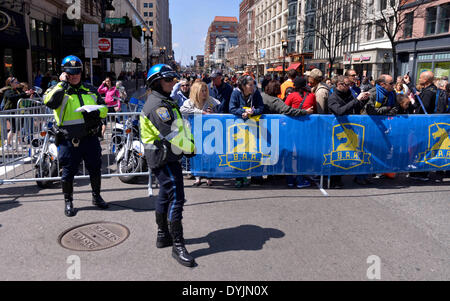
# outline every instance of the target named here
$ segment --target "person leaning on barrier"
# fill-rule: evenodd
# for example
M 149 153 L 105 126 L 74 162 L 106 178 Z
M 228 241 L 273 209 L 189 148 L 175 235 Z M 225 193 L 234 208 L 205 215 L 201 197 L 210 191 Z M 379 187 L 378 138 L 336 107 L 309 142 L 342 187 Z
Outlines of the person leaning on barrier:
M 376 82 L 376 86 L 369 91 L 370 94 L 367 103 L 364 108 L 364 113 L 368 115 L 396 115 L 398 107 L 396 105 L 396 94 L 394 90 L 395 83 L 391 75 L 381 74 Z
M 158 227 L 156 247 L 161 248 L 172 246 L 172 255 L 180 264 L 190 267 L 195 265 L 194 259 L 186 250 L 183 237 L 182 214 L 185 199 L 182 169 L 179 161 L 184 155 L 188 157 L 194 156 L 195 146 L 193 136 L 189 128 L 185 124 L 178 105 L 170 96 L 174 84 L 174 79 L 180 77 L 169 65 L 159 64 L 154 66 L 148 71 L 147 84 L 151 90 L 140 117 L 141 139 L 145 147 L 145 156 L 149 167 L 160 183 L 159 195 L 155 203 L 156 222 Z
M 209 95 L 209 90 L 207 85 L 203 82 L 195 82 L 190 90 L 190 95 L 189 99 L 185 100 L 180 110 L 182 114 L 201 114 L 205 115 L 209 114 L 218 113 L 218 109 L 220 105 L 220 102 Z M 193 185 L 196 187 L 200 186 L 202 184 L 201 177 L 196 177 L 196 180 Z M 207 185 L 212 186 L 213 184 L 211 179 L 207 177 Z
M 63 72 L 60 77 L 60 82 L 55 86 L 47 91 L 44 96 L 44 102 L 46 106 L 54 110 L 54 114 L 58 129 L 57 141 L 56 142 L 59 147 L 58 159 L 62 170 L 62 187 L 65 203 L 65 215 L 71 217 L 76 215 L 73 205 L 73 180 L 78 171 L 79 164 L 83 159 L 89 172 L 93 197 L 92 204 L 102 209 L 108 208 L 107 204 L 100 195 L 101 185 L 101 148 L 99 140 L 101 133 L 101 118 L 106 118 L 108 107 L 103 106 L 97 110 L 90 113 L 86 113 L 76 112 L 77 109 L 85 105 L 106 105 L 94 87 L 85 87 L 81 82 L 82 62 L 77 56 L 68 56 L 62 60 L 62 66 Z
M 369 95 L 368 93 L 360 93 L 355 99 L 350 88 L 352 84 L 352 80 L 345 76 L 338 76 L 336 80 L 336 88 L 333 94 L 329 97 L 328 102 L 328 106 L 329 112 L 337 116 L 352 115 L 359 115 L 364 106 Z M 340 176 L 331 176 L 331 188 L 343 188 L 342 177 Z

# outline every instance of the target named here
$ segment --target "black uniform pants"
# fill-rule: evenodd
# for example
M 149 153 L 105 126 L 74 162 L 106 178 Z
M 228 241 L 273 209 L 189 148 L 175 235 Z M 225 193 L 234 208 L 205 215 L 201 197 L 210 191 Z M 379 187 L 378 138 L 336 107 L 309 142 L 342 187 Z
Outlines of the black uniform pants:
M 98 138 L 99 137 L 89 136 L 81 139 L 78 147 L 74 147 L 71 141 L 65 139 L 60 143 L 58 156 L 60 164 L 62 168 L 62 181 L 69 182 L 73 182 L 74 176 L 78 173 L 79 165 L 83 159 L 91 177 L 101 176 L 101 147 Z
M 168 215 L 168 220 L 172 222 L 173 221 L 182 220 L 182 213 L 185 200 L 183 178 L 181 163 L 177 162 L 170 162 L 161 167 L 152 169 L 153 174 L 156 176 L 159 182 L 160 186 L 159 194 L 155 206 L 155 210 L 159 213 Z

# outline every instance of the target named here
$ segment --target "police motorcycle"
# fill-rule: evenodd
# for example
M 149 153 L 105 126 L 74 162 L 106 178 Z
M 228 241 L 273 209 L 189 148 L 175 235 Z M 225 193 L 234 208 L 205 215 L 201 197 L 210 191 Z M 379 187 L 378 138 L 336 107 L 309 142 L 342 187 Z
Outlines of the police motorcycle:
M 55 121 L 52 119 L 46 122 L 43 127 L 41 132 L 39 133 L 40 137 L 35 139 L 33 139 L 31 143 L 36 152 L 33 157 L 33 166 L 34 174 L 35 178 L 48 178 L 57 177 L 59 173 L 58 153 L 58 149 L 55 143 L 56 135 L 56 128 L 54 127 Z M 53 181 L 36 181 L 37 185 L 41 188 L 47 188 L 51 185 Z
M 128 174 L 146 172 L 148 171 L 147 164 L 144 153 L 144 146 L 140 139 L 139 130 L 139 117 L 136 115 L 130 115 L 123 125 L 116 124 L 113 134 L 112 140 L 113 146 L 113 154 L 115 151 L 115 160 L 118 173 L 123 175 L 119 177 L 120 181 L 127 184 L 136 182 L 139 176 L 133 175 L 125 175 Z M 135 98 L 131 98 L 129 104 L 132 109 L 131 112 L 137 112 L 141 110 L 143 105 L 143 102 Z

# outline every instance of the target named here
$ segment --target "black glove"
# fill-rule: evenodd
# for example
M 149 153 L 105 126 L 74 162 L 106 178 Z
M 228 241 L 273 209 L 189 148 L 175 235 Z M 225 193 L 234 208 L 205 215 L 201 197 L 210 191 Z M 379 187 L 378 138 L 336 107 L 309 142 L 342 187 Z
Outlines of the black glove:
M 97 110 L 89 113 L 85 112 L 82 113 L 85 121 L 85 126 L 89 136 L 101 136 L 102 122 L 101 123 L 100 112 Z
M 185 154 L 183 155 L 187 158 L 192 158 L 196 156 L 196 154 L 194 153 L 190 154 Z
M 100 111 L 96 110 L 94 111 L 93 111 L 89 113 L 85 111 L 82 113 L 84 117 L 85 121 L 87 119 L 100 119 Z
M 194 151 L 190 154 L 185 154 L 183 155 L 187 158 L 191 158 L 196 156 L 196 148 L 194 145 Z

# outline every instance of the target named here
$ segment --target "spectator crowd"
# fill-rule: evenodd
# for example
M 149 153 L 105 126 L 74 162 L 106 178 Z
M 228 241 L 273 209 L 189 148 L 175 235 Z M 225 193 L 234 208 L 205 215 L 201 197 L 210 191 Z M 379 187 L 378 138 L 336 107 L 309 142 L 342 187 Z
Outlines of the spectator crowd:
M 395 78 L 388 74 L 382 74 L 375 80 L 365 76 L 360 77 L 355 70 L 346 70 L 345 74 L 329 78 L 325 77 L 320 69 L 314 69 L 302 74 L 294 70 L 289 70 L 284 78 L 269 74 L 258 80 L 248 67 L 243 74 L 224 75 L 220 70 L 213 71 L 211 75 L 203 74 L 184 73 L 172 91 L 171 97 L 178 105 L 182 114 L 232 114 L 245 120 L 264 114 L 282 114 L 296 117 L 309 114 L 332 114 L 336 116 L 353 115 L 377 115 L 394 116 L 400 114 L 449 114 L 450 88 L 447 77 L 436 78 L 431 71 L 422 72 L 415 84 L 408 74 Z M 33 97 L 35 91 L 11 76 L 0 91 L 1 111 L 17 109 L 18 99 Z M 131 74 L 121 73 L 116 84 L 112 77 L 106 78 L 97 91 L 104 95 L 110 112 L 121 112 L 121 104 L 127 97 L 121 82 L 129 78 Z M 311 185 L 315 178 L 303 176 L 286 176 L 286 182 L 289 187 L 305 188 Z M 43 77 L 37 75 L 34 85 L 47 88 L 57 84 L 57 77 L 47 74 Z M 383 175 L 359 175 L 354 178 L 355 183 L 362 185 L 370 185 L 372 176 L 394 178 L 395 174 Z M 237 188 L 247 186 L 254 182 L 261 183 L 263 178 L 252 178 L 250 182 L 247 178 L 237 178 L 235 184 Z M 11 122 L 2 126 L 7 129 L 7 146 L 11 146 L 11 140 L 16 130 L 16 124 Z M 411 173 L 407 176 L 413 180 L 424 181 L 430 180 L 430 173 Z M 332 176 L 329 188 L 344 188 L 342 176 Z M 436 172 L 434 178 L 441 181 L 448 173 Z M 199 187 L 202 183 L 202 178 L 196 178 L 194 185 Z M 205 179 L 208 186 L 213 185 L 212 179 Z

